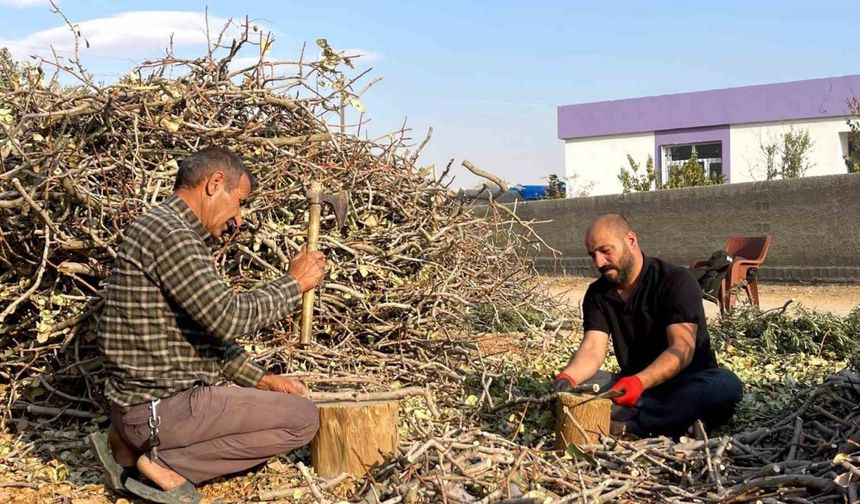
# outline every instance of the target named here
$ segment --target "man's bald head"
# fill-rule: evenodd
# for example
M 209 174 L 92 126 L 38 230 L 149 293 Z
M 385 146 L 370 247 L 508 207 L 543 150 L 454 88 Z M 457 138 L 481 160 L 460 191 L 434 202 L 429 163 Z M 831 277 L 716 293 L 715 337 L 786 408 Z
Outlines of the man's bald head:
M 642 260 L 638 244 L 638 238 L 626 218 L 619 214 L 611 213 L 602 215 L 589 226 L 585 239 L 586 248 L 594 263 L 603 276 L 615 285 L 624 286 L 633 281 L 641 268 Z
M 589 227 L 586 234 L 586 239 L 596 233 L 604 231 L 609 231 L 613 236 L 622 237 L 633 230 L 628 220 L 623 215 L 615 213 L 609 213 L 599 216 Z

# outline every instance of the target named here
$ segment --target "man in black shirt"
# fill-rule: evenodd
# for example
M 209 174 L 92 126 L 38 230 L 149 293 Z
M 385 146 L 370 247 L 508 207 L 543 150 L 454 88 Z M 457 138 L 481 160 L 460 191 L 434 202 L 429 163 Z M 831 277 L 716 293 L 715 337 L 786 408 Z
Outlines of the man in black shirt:
M 625 218 L 617 214 L 607 214 L 598 218 L 589 228 L 586 237 L 586 247 L 601 275 L 587 290 L 583 303 L 584 338 L 571 361 L 555 380 L 555 390 L 566 391 L 579 384 L 597 383 L 604 389 L 622 390 L 624 394 L 614 399 L 612 418 L 615 426 L 623 425 L 627 431 L 639 436 L 656 435 L 681 436 L 699 418 L 710 429 L 727 422 L 742 396 L 742 382 L 730 371 L 718 367 L 708 334 L 700 289 L 692 274 L 686 269 L 643 254 L 636 235 Z M 618 375 L 598 370 L 605 357 L 610 335 L 621 371 Z

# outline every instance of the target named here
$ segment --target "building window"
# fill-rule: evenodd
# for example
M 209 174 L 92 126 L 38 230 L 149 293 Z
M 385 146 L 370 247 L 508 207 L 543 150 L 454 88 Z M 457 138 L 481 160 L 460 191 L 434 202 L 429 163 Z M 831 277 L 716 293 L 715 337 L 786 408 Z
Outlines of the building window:
M 689 160 L 695 152 L 699 164 L 703 166 L 707 175 L 713 180 L 717 180 L 723 177 L 722 148 L 722 142 L 709 142 L 707 143 L 701 143 L 677 145 L 670 145 L 662 146 L 662 150 L 663 160 L 661 172 L 661 183 L 668 181 L 668 175 L 670 167 L 681 166 Z

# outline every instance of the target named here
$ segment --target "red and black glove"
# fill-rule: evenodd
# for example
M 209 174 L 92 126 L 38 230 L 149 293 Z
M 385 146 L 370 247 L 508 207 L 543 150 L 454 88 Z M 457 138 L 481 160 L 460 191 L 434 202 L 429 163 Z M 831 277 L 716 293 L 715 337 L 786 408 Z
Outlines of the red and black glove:
M 635 406 L 644 390 L 644 386 L 642 382 L 636 375 L 620 378 L 611 388 L 611 390 L 623 390 L 623 395 L 613 398 L 612 401 L 619 406 L 631 407 Z
M 565 392 L 569 392 L 575 388 L 577 384 L 575 380 L 569 375 L 563 372 L 556 377 L 553 386 L 553 390 L 560 393 Z

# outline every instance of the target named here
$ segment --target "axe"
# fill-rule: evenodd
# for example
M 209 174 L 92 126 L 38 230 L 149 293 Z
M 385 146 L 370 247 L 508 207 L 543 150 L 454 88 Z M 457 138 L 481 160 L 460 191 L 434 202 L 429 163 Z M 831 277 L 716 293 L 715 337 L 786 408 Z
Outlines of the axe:
M 312 182 L 307 194 L 309 206 L 309 218 L 306 250 L 309 252 L 318 250 L 320 218 L 322 204 L 330 205 L 335 214 L 338 230 L 345 225 L 349 201 L 348 193 L 344 191 L 334 194 L 323 193 L 320 182 Z M 311 289 L 303 294 L 302 305 L 301 332 L 300 340 L 301 344 L 309 344 L 311 340 L 311 328 L 312 324 L 315 289 Z

